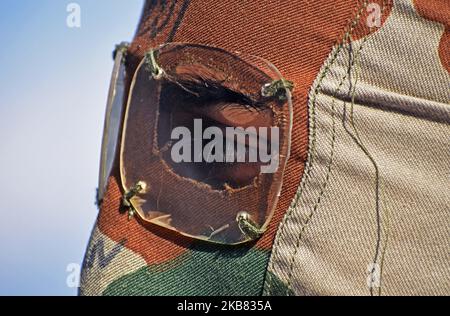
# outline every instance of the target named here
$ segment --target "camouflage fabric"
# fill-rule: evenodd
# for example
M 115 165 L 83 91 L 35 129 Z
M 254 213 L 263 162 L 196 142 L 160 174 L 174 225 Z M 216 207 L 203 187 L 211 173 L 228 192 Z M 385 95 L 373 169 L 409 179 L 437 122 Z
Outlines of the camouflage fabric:
M 450 294 L 450 253 L 448 248 L 450 204 L 448 167 L 450 163 L 450 3 L 437 0 L 353 1 L 268 1 L 256 2 L 232 0 L 226 1 L 166 1 L 147 1 L 136 36 L 129 50 L 128 73 L 132 73 L 146 50 L 166 42 L 187 42 L 215 45 L 231 51 L 242 51 L 274 62 L 286 78 L 294 82 L 294 126 L 291 153 L 280 199 L 269 229 L 257 243 L 238 246 L 210 245 L 178 236 L 172 232 L 134 220 L 119 212 L 122 195 L 117 157 L 85 257 L 80 295 L 369 295 Z M 379 25 L 371 19 L 371 13 L 380 7 Z

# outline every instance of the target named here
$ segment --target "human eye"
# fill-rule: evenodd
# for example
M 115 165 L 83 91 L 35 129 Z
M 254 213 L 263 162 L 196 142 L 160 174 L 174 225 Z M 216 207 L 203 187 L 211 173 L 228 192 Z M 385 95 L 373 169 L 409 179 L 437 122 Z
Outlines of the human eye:
M 184 67 L 177 76 L 176 80 L 167 80 L 162 86 L 160 98 L 158 128 L 158 146 L 165 149 L 164 158 L 177 174 L 205 183 L 219 190 L 223 189 L 227 186 L 238 188 L 248 185 L 258 176 L 261 163 L 257 161 L 250 162 L 250 154 L 257 151 L 257 141 L 250 141 L 251 136 L 258 140 L 258 128 L 271 126 L 273 122 L 267 101 L 258 96 L 239 91 L 238 87 L 226 87 L 224 80 L 224 75 L 212 73 L 198 67 Z M 220 141 L 223 145 L 205 154 L 223 158 L 208 163 L 208 157 L 197 162 L 192 151 L 191 160 L 186 162 L 174 162 L 171 158 L 171 146 L 173 142 L 170 136 L 173 129 L 180 126 L 188 127 L 192 135 L 203 135 L 207 129 L 214 128 L 221 130 L 216 141 Z M 255 128 L 256 133 L 243 138 L 227 137 L 227 128 Z M 191 148 L 195 147 L 195 142 L 200 143 L 202 149 L 210 140 L 202 137 L 198 139 L 192 138 Z M 237 157 L 239 148 L 243 151 L 244 161 L 238 162 L 233 159 L 224 159 L 230 155 Z M 197 131 L 195 129 L 199 120 L 201 121 L 201 130 Z M 221 149 L 221 153 L 214 152 Z

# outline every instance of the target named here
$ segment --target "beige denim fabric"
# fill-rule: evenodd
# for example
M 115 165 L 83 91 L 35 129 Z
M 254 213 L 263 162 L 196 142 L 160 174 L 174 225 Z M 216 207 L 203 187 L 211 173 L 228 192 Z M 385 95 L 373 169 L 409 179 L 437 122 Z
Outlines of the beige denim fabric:
M 419 17 L 411 0 L 397 0 L 386 23 L 374 34 L 332 51 L 311 91 L 309 102 L 310 114 L 310 149 L 308 161 L 296 201 L 288 211 L 278 231 L 269 265 L 269 275 L 276 275 L 295 295 L 450 295 L 450 76 L 440 61 L 437 49 L 445 26 Z M 267 277 L 264 294 L 280 293 Z M 354 128 L 349 119 L 353 108 Z M 373 278 L 372 291 L 369 286 L 368 277 Z M 378 182 L 378 211 L 376 188 Z M 380 173 L 376 180 L 376 167 Z

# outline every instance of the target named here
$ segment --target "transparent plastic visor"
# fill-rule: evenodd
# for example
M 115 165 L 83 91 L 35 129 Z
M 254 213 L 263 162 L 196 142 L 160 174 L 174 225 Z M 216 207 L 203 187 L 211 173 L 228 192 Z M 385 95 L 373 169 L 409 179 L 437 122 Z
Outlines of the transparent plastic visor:
M 130 217 L 138 216 L 143 220 L 169 229 L 189 237 L 225 244 L 237 244 L 257 239 L 265 232 L 276 206 L 282 183 L 283 174 L 289 154 L 292 120 L 291 90 L 293 85 L 281 76 L 275 66 L 258 57 L 237 53 L 231 53 L 216 47 L 178 43 L 171 43 L 148 52 L 137 69 L 132 82 L 124 122 L 120 158 L 121 181 L 125 192 L 123 203 Z

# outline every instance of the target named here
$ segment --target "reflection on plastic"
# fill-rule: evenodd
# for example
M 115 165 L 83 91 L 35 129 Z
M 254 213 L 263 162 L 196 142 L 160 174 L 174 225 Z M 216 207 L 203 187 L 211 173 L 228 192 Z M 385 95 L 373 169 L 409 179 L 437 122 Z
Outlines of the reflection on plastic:
M 292 114 L 290 88 L 274 66 L 261 58 L 238 53 L 233 54 L 221 49 L 207 46 L 171 43 L 149 52 L 139 65 L 132 82 L 124 122 L 121 150 L 121 180 L 131 208 L 142 220 L 162 226 L 187 236 L 218 243 L 237 244 L 259 238 L 266 229 L 276 206 L 282 183 L 282 177 L 289 154 Z M 265 95 L 268 86 L 275 89 L 273 94 Z M 267 168 L 271 163 L 276 168 Z
M 124 106 L 125 73 L 124 56 L 126 49 L 122 49 L 119 47 L 116 51 L 114 65 L 107 103 L 105 119 L 101 153 L 98 195 L 97 200 L 102 201 L 106 188 L 108 179 L 110 175 L 116 153 L 120 127 L 122 120 L 123 104 Z M 121 44 L 123 48 L 126 48 L 125 44 Z

